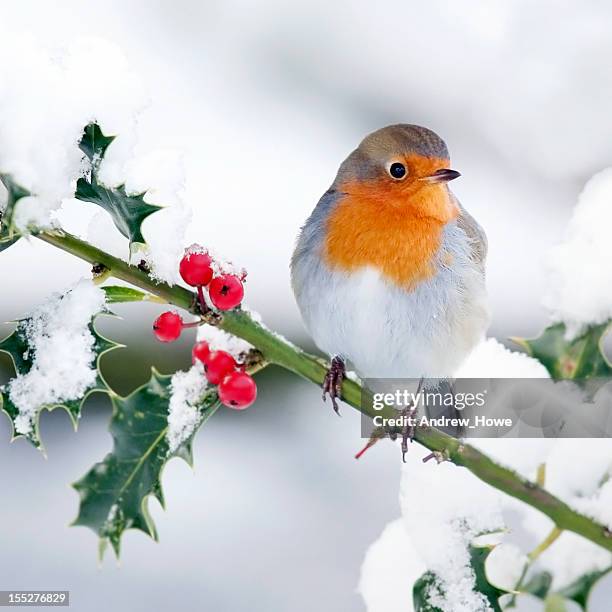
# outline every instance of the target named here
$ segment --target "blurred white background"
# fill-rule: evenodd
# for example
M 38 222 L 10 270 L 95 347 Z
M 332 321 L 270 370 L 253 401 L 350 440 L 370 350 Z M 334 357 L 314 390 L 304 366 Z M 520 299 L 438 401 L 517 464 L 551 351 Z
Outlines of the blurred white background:
M 55 46 L 79 35 L 97 35 L 118 43 L 149 91 L 150 103 L 138 119 L 136 149 L 139 154 L 160 146 L 185 152 L 188 197 L 196 212 L 189 238 L 210 245 L 249 269 L 248 301 L 272 326 L 297 341 L 309 344 L 289 288 L 288 262 L 297 230 L 333 178 L 338 165 L 367 132 L 393 122 L 421 123 L 439 132 L 448 142 L 454 167 L 464 174 L 452 187 L 466 207 L 483 225 L 489 236 L 488 282 L 493 313 L 492 336 L 530 335 L 548 320 L 539 303 L 546 283 L 545 252 L 560 240 L 581 186 L 591 175 L 612 162 L 612 123 L 609 119 L 612 6 L 604 1 L 458 1 L 322 2 L 156 0 L 121 2 L 23 0 L 2 5 L 3 23 Z M 342 421 L 320 403 L 317 389 L 272 372 L 261 377 L 262 398 L 251 413 L 216 417 L 200 436 L 195 449 L 196 473 L 174 461 L 164 474 L 168 512 L 154 511 L 162 541 L 158 546 L 137 533 L 126 536 L 121 569 L 109 560 L 97 571 L 93 534 L 64 527 L 76 513 L 77 496 L 65 487 L 108 451 L 107 409 L 89 407 L 78 435 L 72 435 L 66 416 L 44 415 L 42 431 L 50 457 L 46 462 L 22 441 L 8 447 L 8 421 L 0 418 L 0 483 L 3 493 L 0 527 L 0 582 L 3 588 L 70 588 L 77 610 L 147 610 L 167 607 L 224 610 L 290 610 L 358 610 L 363 604 L 355 592 L 363 553 L 387 521 L 397 516 L 398 458 L 394 448 L 381 444 L 358 464 L 351 455 L 359 447 L 358 420 L 345 408 Z M 34 240 L 21 242 L 0 256 L 0 321 L 18 318 L 42 297 L 87 273 L 86 265 Z M 105 329 L 130 347 L 116 356 L 114 380 L 123 392 L 144 379 L 150 362 L 167 372 L 188 363 L 188 342 L 166 349 L 150 340 L 150 323 L 157 309 L 123 308 L 124 322 L 105 322 Z M 72 210 L 76 230 L 87 228 L 95 207 L 81 204 Z M 83 74 L 83 87 L 95 75 Z

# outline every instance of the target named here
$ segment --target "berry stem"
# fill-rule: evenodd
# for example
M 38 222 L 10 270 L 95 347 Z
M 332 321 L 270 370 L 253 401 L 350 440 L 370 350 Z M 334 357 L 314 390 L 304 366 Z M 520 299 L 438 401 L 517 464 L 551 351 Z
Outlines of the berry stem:
M 182 327 L 184 329 L 197 327 L 203 324 L 203 321 L 201 320 L 200 320 L 192 322 L 184 323 L 183 322 Z
M 456 439 L 433 427 L 424 425 L 416 428 L 414 439 L 430 450 L 440 452 L 456 465 L 464 467 L 486 483 L 530 505 L 549 517 L 559 529 L 574 532 L 612 552 L 612 532 L 601 524 L 572 508 L 536 483 L 499 464 L 473 446 Z M 258 322 L 242 309 L 228 310 L 218 320 L 218 327 L 247 341 L 262 353 L 266 362 L 276 364 L 320 386 L 324 380 L 329 364 L 293 345 Z M 201 314 L 194 293 L 180 286 L 158 283 L 141 270 L 60 229 L 40 231 L 34 236 L 92 264 L 97 262 L 106 266 L 112 275 L 147 291 L 173 305 L 195 314 Z M 342 382 L 342 397 L 345 403 L 353 407 L 369 418 L 380 417 L 391 420 L 396 418 L 397 412 L 392 406 L 386 406 L 381 410 L 374 410 L 371 394 L 356 382 L 347 377 Z M 401 429 L 397 429 L 396 435 L 401 435 Z
M 202 285 L 198 285 L 197 287 L 197 291 L 198 301 L 202 314 L 205 314 L 210 310 L 206 303 Z

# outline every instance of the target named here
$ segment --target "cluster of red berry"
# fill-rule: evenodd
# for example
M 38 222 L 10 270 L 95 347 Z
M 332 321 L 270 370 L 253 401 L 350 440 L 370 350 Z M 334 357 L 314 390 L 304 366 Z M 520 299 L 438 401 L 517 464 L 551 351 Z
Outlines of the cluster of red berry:
M 192 351 L 192 360 L 194 364 L 199 361 L 203 364 L 205 375 L 209 383 L 218 385 L 218 393 L 221 403 L 228 407 L 236 409 L 245 409 L 255 401 L 257 393 L 257 388 L 254 379 L 239 366 L 231 354 L 222 350 L 211 350 L 207 342 L 201 341 L 195 344 Z
M 215 262 L 206 250 L 196 245 L 187 250 L 180 263 L 179 271 L 182 278 L 189 285 L 197 288 L 200 304 L 204 312 L 207 308 L 202 287 L 207 287 L 210 301 L 217 310 L 229 310 L 239 305 L 244 297 L 243 283 L 245 276 L 226 273 L 215 274 Z M 211 350 L 207 342 L 202 341 L 196 343 L 192 351 L 192 360 L 194 364 L 201 361 L 208 382 L 218 386 L 219 400 L 226 406 L 236 409 L 245 409 L 256 400 L 257 390 L 255 381 L 236 361 L 232 355 L 222 350 Z M 185 323 L 177 312 L 167 311 L 160 315 L 153 324 L 153 330 L 156 338 L 162 342 L 173 342 L 181 335 L 182 329 L 200 324 Z

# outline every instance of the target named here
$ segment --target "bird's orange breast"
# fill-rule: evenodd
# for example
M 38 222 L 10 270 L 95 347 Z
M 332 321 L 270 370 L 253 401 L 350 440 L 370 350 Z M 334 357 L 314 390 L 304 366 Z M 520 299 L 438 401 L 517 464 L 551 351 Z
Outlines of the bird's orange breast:
M 409 289 L 435 275 L 435 258 L 440 248 L 443 226 L 458 214 L 457 206 L 451 200 L 448 191 L 442 187 L 428 188 L 407 196 L 397 191 L 394 186 L 352 184 L 343 189 L 345 193 L 328 218 L 326 239 L 324 247 L 324 258 L 330 267 L 350 272 L 370 266 L 379 270 L 381 274 L 399 286 Z

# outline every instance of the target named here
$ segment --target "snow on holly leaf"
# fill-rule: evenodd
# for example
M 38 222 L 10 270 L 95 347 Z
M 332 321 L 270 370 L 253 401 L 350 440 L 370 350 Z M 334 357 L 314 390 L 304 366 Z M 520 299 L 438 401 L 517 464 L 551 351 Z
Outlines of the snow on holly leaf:
M 579 335 L 569 340 L 566 336 L 566 326 L 562 323 L 557 323 L 546 328 L 539 337 L 533 339 L 517 338 L 511 338 L 521 346 L 533 357 L 539 360 L 548 370 L 552 378 L 556 380 L 565 379 L 581 380 L 598 379 L 610 379 L 612 375 L 612 368 L 602 350 L 602 340 L 610 323 L 609 321 L 602 324 L 590 326 Z
M 0 251 L 7 249 L 19 239 L 20 235 L 15 230 L 13 220 L 16 206 L 19 200 L 31 196 L 30 192 L 13 181 L 10 175 L 0 173 L 0 181 L 6 190 L 6 201 L 0 209 Z
M 474 593 L 481 599 L 474 604 L 480 610 L 491 610 L 495 612 L 502 612 L 498 599 L 507 592 L 494 585 L 489 581 L 485 568 L 486 561 L 494 547 L 469 546 L 470 565 L 475 579 Z M 446 594 L 435 572 L 427 571 L 416 581 L 413 587 L 413 604 L 416 612 L 442 612 L 442 608 L 436 604 L 444 605 L 449 604 Z M 466 602 L 455 602 L 459 607 Z
M 97 170 L 108 147 L 114 138 L 105 136 L 97 124 L 90 124 L 85 128 L 83 136 L 79 145 L 91 163 L 91 172 L 89 180 L 81 177 L 77 182 L 75 197 L 80 200 L 97 204 L 110 214 L 116 227 L 130 242 L 130 246 L 135 243 L 145 244 L 141 228 L 143 221 L 150 215 L 162 209 L 162 207 L 149 204 L 144 201 L 145 193 L 131 195 L 126 192 L 124 184 L 114 188 L 105 187 L 97 182 Z
M 83 135 L 78 147 L 83 151 L 91 163 L 92 179 L 94 179 L 100 162 L 103 158 L 108 147 L 114 140 L 116 136 L 106 136 L 102 133 L 101 129 L 97 123 L 91 123 L 85 127 Z
M 96 183 L 91 183 L 82 178 L 77 181 L 77 189 L 74 196 L 79 200 L 95 203 L 110 213 L 115 225 L 123 235 L 129 239 L 131 245 L 135 243 L 145 244 L 141 229 L 141 225 L 145 218 L 161 209 L 161 207 L 149 204 L 144 201 L 144 193 L 128 196 L 123 185 L 112 190 Z
M 39 434 L 39 416 L 43 409 L 51 410 L 60 407 L 66 409 L 76 429 L 83 402 L 92 392 L 108 390 L 99 372 L 99 360 L 102 354 L 118 346 L 97 333 L 94 324 L 95 317 L 105 309 L 105 294 L 90 281 L 83 280 L 65 293 L 52 296 L 36 308 L 29 317 L 19 321 L 13 333 L 0 343 L 0 350 L 11 355 L 16 375 L 2 389 L 2 407 L 12 421 L 15 437 L 22 435 L 38 447 L 42 446 Z
M 164 501 L 160 478 L 163 467 L 171 457 L 179 456 L 192 465 L 192 440 L 196 431 L 218 408 L 217 394 L 207 386 L 201 368 L 195 365 L 189 372 L 179 372 L 172 377 L 161 375 L 153 371 L 150 381 L 126 397 L 112 396 L 113 409 L 110 430 L 113 440 L 113 449 L 102 461 L 98 463 L 79 481 L 73 485 L 80 495 L 80 509 L 73 525 L 90 527 L 101 539 L 101 554 L 109 542 L 119 557 L 121 536 L 126 529 L 137 529 L 157 540 L 157 534 L 148 511 L 148 498 L 153 495 L 164 507 Z

